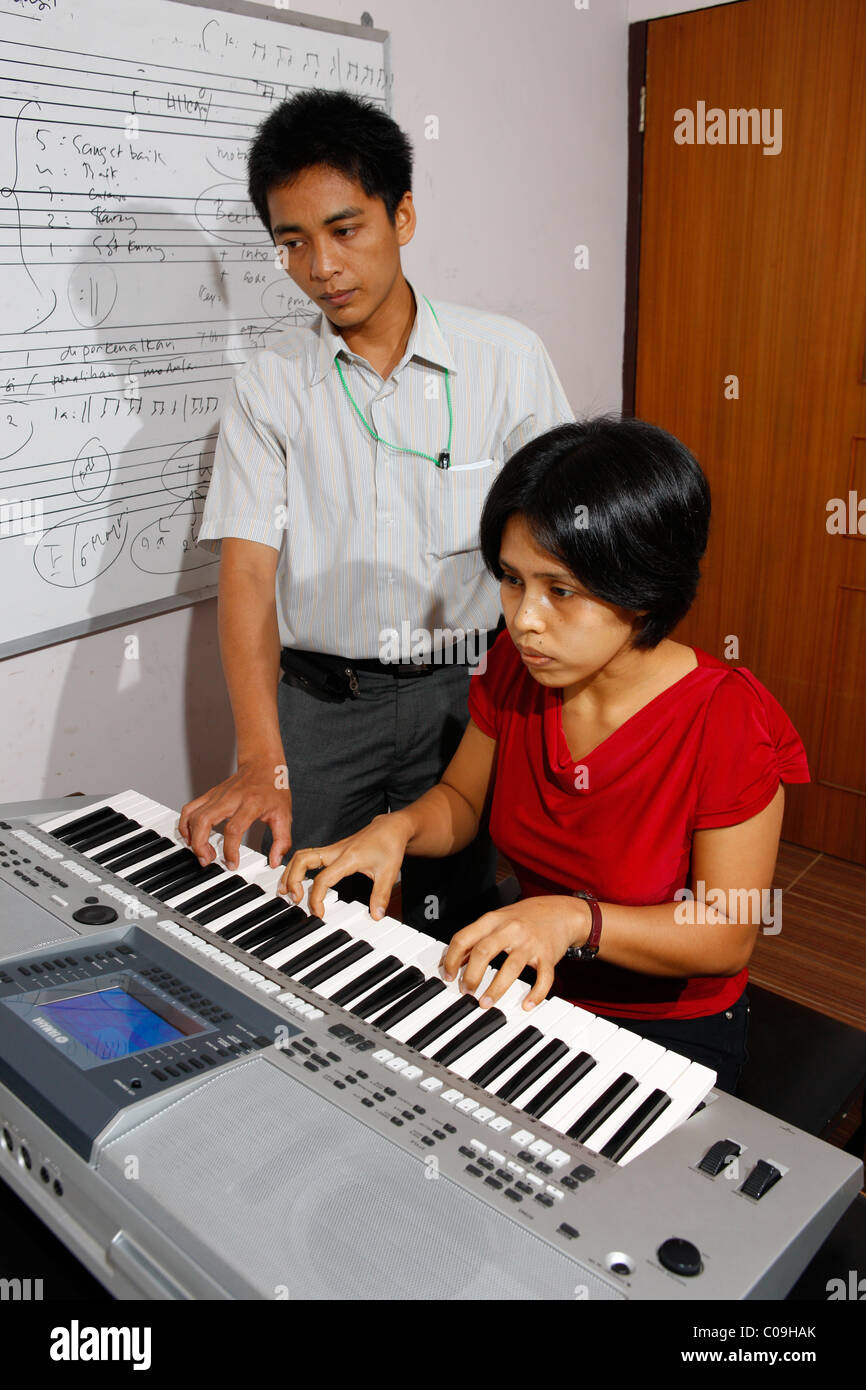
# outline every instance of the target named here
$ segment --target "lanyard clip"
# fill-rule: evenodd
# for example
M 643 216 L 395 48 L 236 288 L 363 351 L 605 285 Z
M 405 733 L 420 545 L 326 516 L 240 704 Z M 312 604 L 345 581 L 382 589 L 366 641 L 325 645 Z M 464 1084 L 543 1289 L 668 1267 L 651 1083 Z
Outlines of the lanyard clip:
M 450 467 L 450 453 L 444 449 L 439 455 L 436 464 L 438 468 L 446 469 Z

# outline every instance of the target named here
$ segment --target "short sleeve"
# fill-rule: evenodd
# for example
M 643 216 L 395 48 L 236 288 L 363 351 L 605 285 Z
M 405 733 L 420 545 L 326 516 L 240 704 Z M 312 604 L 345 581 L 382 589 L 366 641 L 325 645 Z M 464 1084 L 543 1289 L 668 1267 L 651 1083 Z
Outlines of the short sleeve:
M 757 814 L 769 804 L 781 783 L 805 783 L 810 781 L 806 752 L 799 735 L 783 709 L 766 688 L 745 668 L 732 668 L 716 688 L 708 703 L 697 770 L 697 795 L 693 829 L 715 828 L 741 823 Z
M 506 704 L 507 692 L 513 685 L 518 674 L 519 656 L 507 630 L 503 630 L 486 654 L 486 668 L 471 676 L 468 703 L 470 716 L 475 724 L 490 738 L 497 739 L 500 733 L 502 713 Z
M 234 537 L 265 543 L 280 551 L 285 532 L 280 510 L 286 503 L 287 436 L 286 432 L 285 389 L 277 390 L 277 380 L 272 385 L 250 365 L 240 371 L 226 392 L 212 473 L 196 544 L 218 553 L 221 537 Z
M 524 375 L 526 395 L 523 405 L 525 413 L 517 425 L 509 434 L 504 445 L 504 457 L 506 461 L 525 444 L 561 424 L 574 422 L 575 418 L 549 355 L 540 338 L 536 336 L 528 370 Z

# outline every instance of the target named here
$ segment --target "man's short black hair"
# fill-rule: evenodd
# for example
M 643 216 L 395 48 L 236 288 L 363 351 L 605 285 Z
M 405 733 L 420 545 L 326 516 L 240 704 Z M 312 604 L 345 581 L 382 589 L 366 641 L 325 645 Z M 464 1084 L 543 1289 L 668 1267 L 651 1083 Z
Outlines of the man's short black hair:
M 635 648 L 651 649 L 659 644 L 686 614 L 694 599 L 700 575 L 699 563 L 706 548 L 710 516 L 710 485 L 694 457 L 682 443 L 663 430 L 644 421 L 604 416 L 558 426 L 522 447 L 503 467 L 488 493 L 480 524 L 481 549 L 487 569 L 501 581 L 500 552 L 505 524 L 514 513 L 523 517 L 538 547 L 557 557 L 594 596 L 636 613 L 646 613 L 632 641 Z
M 411 193 L 413 152 L 410 141 L 397 124 L 375 103 L 345 91 L 305 90 L 272 110 L 258 128 L 248 155 L 248 194 L 267 231 L 272 231 L 267 202 L 268 190 L 289 182 L 306 168 L 323 164 L 360 183 L 368 197 L 379 197 L 383 199 L 390 223 L 394 225 L 396 208 L 407 191 Z

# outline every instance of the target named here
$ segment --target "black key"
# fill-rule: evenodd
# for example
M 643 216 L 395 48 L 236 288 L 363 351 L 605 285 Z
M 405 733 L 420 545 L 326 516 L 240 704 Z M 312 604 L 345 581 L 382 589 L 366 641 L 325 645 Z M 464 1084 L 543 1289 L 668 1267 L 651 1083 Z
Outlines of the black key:
M 331 999 L 334 1004 L 346 1007 L 354 1000 L 385 980 L 401 968 L 402 963 L 399 958 L 393 955 L 388 956 L 342 987 Z
M 655 1120 L 671 1103 L 671 1097 L 660 1089 L 656 1088 L 611 1138 L 601 1151 L 602 1156 L 618 1161 Z
M 479 1007 L 478 1000 L 474 995 L 468 994 L 452 1002 L 445 1010 L 409 1039 L 406 1045 L 418 1049 L 427 1046 L 443 1033 L 474 1011 Z
M 77 849 L 81 846 L 88 844 L 91 840 L 96 841 L 101 834 L 103 842 L 122 833 L 128 822 L 127 818 L 123 815 L 116 812 L 91 826 L 70 831 L 63 837 L 65 842 L 69 847 Z
M 306 914 L 288 905 L 280 898 L 273 898 L 237 918 L 215 934 L 223 939 L 234 941 L 245 949 L 249 949 L 260 944 L 280 926 L 299 924 L 306 919 Z
M 71 843 L 70 847 L 75 849 L 81 854 L 99 846 L 118 839 L 123 835 L 141 829 L 139 824 L 119 815 L 115 820 L 108 820 L 101 826 L 93 828 L 82 837 Z
M 490 1036 L 506 1023 L 506 1017 L 498 1008 L 493 1007 L 484 1011 L 484 1016 L 476 1019 L 466 1028 L 434 1055 L 433 1059 L 447 1065 L 451 1065 L 472 1048 Z
M 211 907 L 199 910 L 193 914 L 186 910 L 184 915 L 189 916 L 201 925 L 207 925 L 213 921 L 218 921 L 232 911 L 252 901 L 265 895 L 265 890 L 259 885 L 251 884 L 225 898 L 221 899 Z
M 146 887 L 151 880 L 158 886 L 159 880 L 167 873 L 181 868 L 185 869 L 197 865 L 198 861 L 189 849 L 176 849 L 174 853 L 166 856 L 157 863 L 145 866 L 127 876 L 129 881 L 137 886 Z
M 576 1084 L 596 1066 L 596 1061 L 589 1053 L 581 1052 L 561 1069 L 532 1099 L 524 1108 L 526 1113 L 536 1118 L 540 1118 Z
M 186 914 L 216 902 L 219 898 L 227 896 L 245 885 L 246 881 L 239 875 L 227 873 L 224 878 L 211 887 L 187 902 L 183 907 Z
M 114 873 L 119 874 L 125 869 L 172 847 L 174 842 L 166 837 L 158 836 L 146 846 L 128 850 L 127 852 L 107 862 L 107 866 Z
M 446 988 L 445 982 L 440 979 L 432 978 L 422 982 L 376 1019 L 376 1025 L 386 1031 L 439 994 Z
M 496 1093 L 499 1099 L 509 1102 L 519 1095 L 544 1075 L 547 1070 L 568 1053 L 568 1045 L 560 1040 L 553 1038 L 532 1058 Z
M 594 1130 L 611 1115 L 614 1111 L 636 1088 L 638 1083 L 635 1077 L 627 1073 L 623 1073 L 577 1118 L 567 1132 L 569 1137 L 584 1142 Z
M 372 952 L 373 948 L 370 944 L 364 941 L 357 941 L 350 945 L 346 949 L 301 977 L 302 982 L 312 987 L 316 986 L 339 973 Z M 336 1054 L 329 1054 L 335 1060 L 340 1060 Z
M 348 932 L 344 930 L 337 930 L 284 963 L 278 968 L 280 973 L 292 979 L 296 978 L 297 973 L 332 953 L 340 947 L 350 942 L 351 938 Z
M 206 873 L 204 869 L 193 855 L 190 860 L 172 865 L 167 862 L 161 866 L 159 872 L 139 885 L 147 892 L 160 897 L 169 885 L 177 881 Z M 206 867 L 219 870 L 219 866 L 213 864 Z M 212 872 L 208 877 L 212 878 L 216 876 Z
M 117 814 L 111 806 L 84 813 L 64 822 L 53 830 L 47 833 L 58 839 L 65 841 L 67 833 L 89 828 L 112 816 Z
M 126 840 L 121 844 L 112 846 L 92 856 L 94 862 L 109 866 L 113 860 L 117 859 L 133 850 L 142 849 L 156 841 L 160 838 L 155 830 L 147 830 Z
M 491 1058 L 481 1065 L 469 1079 L 480 1086 L 486 1086 L 523 1055 L 544 1036 L 539 1028 L 528 1026 Z
M 249 951 L 249 954 L 260 960 L 268 959 L 280 950 L 309 935 L 323 925 L 320 918 L 306 917 L 302 922 L 291 922 L 284 926 L 277 920 L 269 936 L 255 948 Z
M 351 1011 L 361 1018 L 368 1018 L 391 1004 L 424 980 L 423 972 L 416 967 L 410 966 L 401 970 L 399 974 L 384 984 L 380 988 L 364 998 Z M 334 1002 L 342 1002 L 337 995 Z
M 200 866 L 195 870 L 191 870 L 182 874 L 158 890 L 150 887 L 146 890 L 153 896 L 164 902 L 192 888 L 211 881 L 222 872 L 218 865 L 212 864 L 204 868 Z

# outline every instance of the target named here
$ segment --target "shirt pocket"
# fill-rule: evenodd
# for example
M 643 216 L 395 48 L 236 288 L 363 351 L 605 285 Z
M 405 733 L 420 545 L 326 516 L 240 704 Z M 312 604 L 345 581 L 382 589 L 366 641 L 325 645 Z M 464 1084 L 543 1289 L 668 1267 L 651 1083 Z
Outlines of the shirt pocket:
M 501 466 L 501 460 L 488 458 L 461 464 L 453 464 L 447 469 L 433 468 L 430 507 L 432 553 L 440 558 L 477 549 L 479 542 L 479 527 L 482 508 L 488 492 Z

